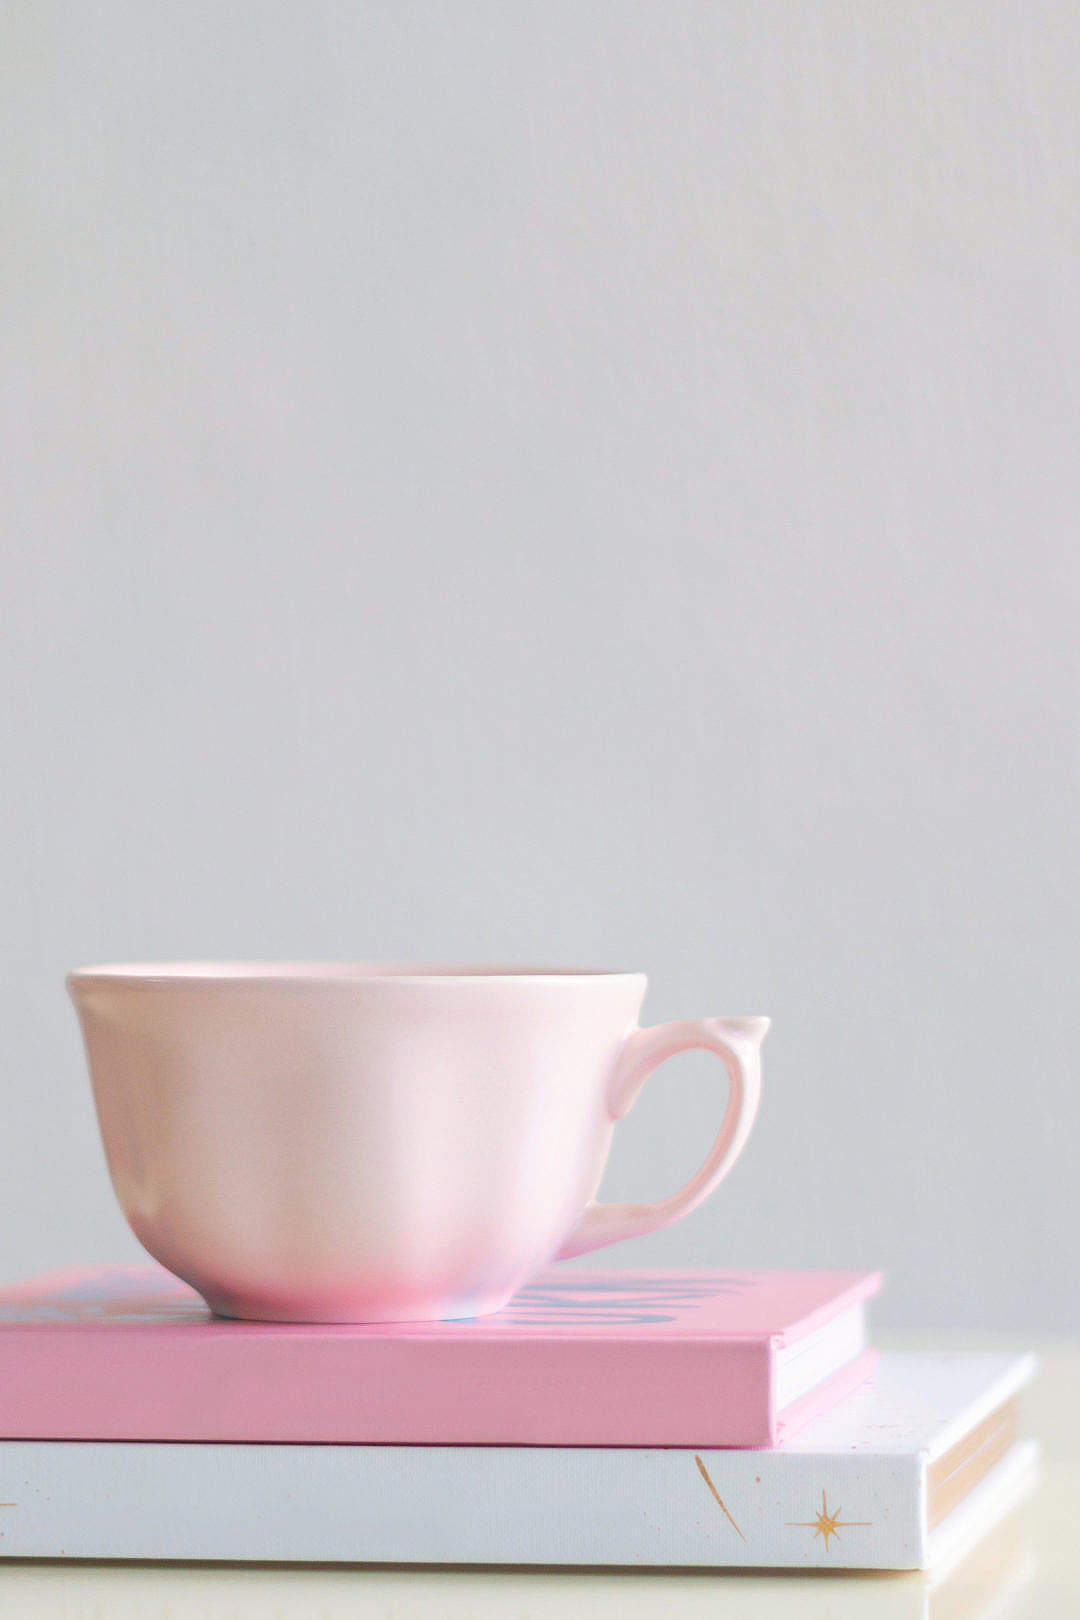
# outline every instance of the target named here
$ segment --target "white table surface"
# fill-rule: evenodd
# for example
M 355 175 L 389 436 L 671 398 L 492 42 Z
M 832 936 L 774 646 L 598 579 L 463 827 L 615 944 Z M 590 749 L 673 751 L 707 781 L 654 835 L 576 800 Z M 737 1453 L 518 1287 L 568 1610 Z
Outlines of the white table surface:
M 919 1573 L 604 1573 L 297 1566 L 239 1566 L 0 1561 L 0 1616 L 29 1620 L 52 1616 L 70 1620 L 170 1620 L 198 1616 L 203 1620 L 236 1620 L 257 1615 L 263 1620 L 333 1620 L 347 1616 L 352 1620 L 480 1620 L 489 1615 L 505 1620 L 615 1620 L 738 1616 L 740 1620 L 848 1620 L 898 1620 L 911 1615 L 936 1620 L 1076 1620 L 1080 1615 L 1080 1346 L 1008 1343 L 1008 1348 L 1037 1348 L 1041 1358 L 1040 1378 L 1025 1399 L 1026 1430 L 1041 1439 L 1045 1456 L 1037 1489 L 941 1584 Z M 918 1347 L 1000 1348 L 1000 1340 L 936 1339 Z

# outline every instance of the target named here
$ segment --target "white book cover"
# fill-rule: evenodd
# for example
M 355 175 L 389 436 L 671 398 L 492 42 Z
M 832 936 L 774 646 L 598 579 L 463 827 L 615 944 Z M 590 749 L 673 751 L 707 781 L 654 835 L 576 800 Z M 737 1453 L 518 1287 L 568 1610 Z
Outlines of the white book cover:
M 867 1384 L 777 1449 L 695 1451 L 673 1448 L 230 1444 L 19 1440 L 0 1443 L 0 1556 L 39 1557 L 473 1564 L 917 1569 L 953 1560 L 1018 1495 L 1035 1450 L 1015 1437 L 1015 1397 L 1034 1369 L 1030 1357 L 887 1354 Z

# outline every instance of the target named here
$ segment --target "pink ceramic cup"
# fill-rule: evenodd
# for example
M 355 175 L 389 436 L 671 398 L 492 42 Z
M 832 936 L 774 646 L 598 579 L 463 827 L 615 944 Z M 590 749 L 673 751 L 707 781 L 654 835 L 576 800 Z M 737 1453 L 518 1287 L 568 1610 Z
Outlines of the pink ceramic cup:
M 86 968 L 67 979 L 84 1034 L 101 1131 L 115 1192 L 135 1235 L 158 1261 L 195 1287 L 218 1314 L 261 1320 L 347 1322 L 449 1319 L 495 1312 L 545 1264 L 662 1227 L 688 1213 L 718 1184 L 742 1151 L 757 1109 L 765 1018 L 709 1019 L 638 1028 L 645 975 L 618 972 L 195 963 Z M 666 1058 L 695 1047 L 721 1058 L 729 1090 L 724 1120 L 700 1170 L 680 1191 L 655 1203 L 595 1202 L 616 1121 L 627 1112 L 648 1075 Z

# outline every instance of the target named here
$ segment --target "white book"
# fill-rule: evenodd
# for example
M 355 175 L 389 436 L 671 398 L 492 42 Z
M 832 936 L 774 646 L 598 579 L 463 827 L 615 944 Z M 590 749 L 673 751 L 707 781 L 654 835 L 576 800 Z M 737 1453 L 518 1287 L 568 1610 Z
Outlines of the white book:
M 248 1444 L 20 1440 L 0 1442 L 0 1549 L 5 1557 L 472 1564 L 922 1569 L 954 1560 L 1018 1495 L 1034 1461 L 1034 1447 L 1016 1438 L 1017 1394 L 1034 1369 L 1031 1357 L 887 1354 L 867 1384 L 776 1449 L 698 1451 L 677 1448 Z

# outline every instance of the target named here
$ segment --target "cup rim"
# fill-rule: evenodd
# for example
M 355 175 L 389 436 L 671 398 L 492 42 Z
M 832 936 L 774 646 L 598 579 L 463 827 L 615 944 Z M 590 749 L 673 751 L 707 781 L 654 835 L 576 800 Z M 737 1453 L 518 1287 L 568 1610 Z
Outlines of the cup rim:
M 366 984 L 439 983 L 512 983 L 581 982 L 612 980 L 647 982 L 644 972 L 595 968 L 556 968 L 543 966 L 325 962 L 177 961 L 94 965 L 73 970 L 65 977 L 69 991 L 100 984 L 129 987 L 238 988 L 247 986 L 307 988 Z

